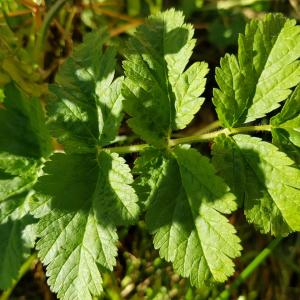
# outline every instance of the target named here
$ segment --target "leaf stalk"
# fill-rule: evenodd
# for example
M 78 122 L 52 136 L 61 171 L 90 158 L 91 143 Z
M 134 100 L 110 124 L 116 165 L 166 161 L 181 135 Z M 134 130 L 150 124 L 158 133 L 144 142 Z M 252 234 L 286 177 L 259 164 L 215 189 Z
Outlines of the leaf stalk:
M 219 130 L 211 132 L 198 135 L 194 135 L 175 139 L 169 139 L 169 147 L 173 147 L 180 144 L 187 144 L 205 142 L 212 140 L 217 137 L 223 134 L 228 135 L 228 136 L 241 133 L 245 133 L 261 131 L 271 131 L 271 125 L 259 125 L 255 126 L 248 126 L 236 128 L 226 128 Z M 144 150 L 151 145 L 148 144 L 139 144 L 135 145 L 121 146 L 114 147 L 110 147 L 102 149 L 101 150 L 123 154 L 140 152 Z

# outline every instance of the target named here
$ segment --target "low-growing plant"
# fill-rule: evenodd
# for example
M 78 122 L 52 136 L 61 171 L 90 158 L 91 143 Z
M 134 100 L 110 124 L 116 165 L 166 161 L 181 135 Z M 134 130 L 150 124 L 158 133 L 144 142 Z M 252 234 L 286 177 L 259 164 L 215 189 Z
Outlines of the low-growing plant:
M 134 224 L 140 219 L 145 219 L 146 227 L 153 235 L 154 245 L 162 258 L 171 263 L 177 273 L 189 279 L 192 285 L 199 287 L 226 281 L 234 272 L 234 259 L 240 256 L 242 248 L 237 232 L 226 216 L 237 209 L 243 210 L 247 220 L 262 233 L 282 237 L 300 230 L 300 114 L 300 25 L 280 14 L 268 14 L 261 20 L 253 20 L 246 27 L 245 33 L 239 36 L 237 56 L 226 54 L 215 71 L 218 88 L 213 89 L 213 100 L 220 121 L 211 126 L 218 130 L 197 135 L 174 138 L 174 133 L 187 127 L 202 106 L 208 66 L 205 62 L 188 63 L 196 43 L 192 26 L 185 23 L 183 14 L 172 9 L 149 17 L 137 30 L 124 49 L 123 77 L 115 77 L 116 49 L 107 45 L 108 35 L 105 30 L 89 33 L 60 68 L 54 84 L 50 84 L 45 117 L 40 99 L 27 95 L 12 81 L 4 86 L 4 100 L 0 115 L 0 288 L 5 289 L 13 285 L 21 266 L 34 248 L 47 270 L 48 282 L 52 290 L 63 300 L 88 300 L 102 293 L 102 271 L 112 270 L 116 263 L 118 235 L 117 227 Z M 133 133 L 148 144 L 119 145 L 118 132 L 125 113 L 129 116 L 127 122 Z M 212 142 L 211 159 L 198 151 L 196 145 L 203 142 Z M 126 162 L 126 154 L 139 153 L 132 170 Z M 51 136 L 56 138 L 65 151 L 53 150 Z

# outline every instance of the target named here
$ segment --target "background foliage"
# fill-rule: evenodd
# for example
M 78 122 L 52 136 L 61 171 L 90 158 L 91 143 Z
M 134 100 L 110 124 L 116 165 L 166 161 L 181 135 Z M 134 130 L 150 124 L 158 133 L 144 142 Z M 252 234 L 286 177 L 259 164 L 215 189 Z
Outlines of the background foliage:
M 210 68 L 204 98 L 212 99 L 211 89 L 216 86 L 213 71 L 226 52 L 236 53 L 238 33 L 243 32 L 246 22 L 251 19 L 258 19 L 268 12 L 281 12 L 288 16 L 300 20 L 300 5 L 298 0 L 263 0 L 184 0 L 180 1 L 146 0 L 112 0 L 36 1 L 26 0 L 22 1 L 2 0 L 0 20 L 0 86 L 6 88 L 0 90 L 0 103 L 4 96 L 13 93 L 15 84 L 34 99 L 27 113 L 21 115 L 8 111 L 0 110 L 0 124 L 7 135 L 0 135 L 0 143 L 7 151 L 16 155 L 11 157 L 14 164 L 22 166 L 20 174 L 14 174 L 12 167 L 2 166 L 6 173 L 16 177 L 18 190 L 27 188 L 36 181 L 35 175 L 41 164 L 40 157 L 47 157 L 51 149 L 43 128 L 44 120 L 37 117 L 45 105 L 46 83 L 53 83 L 59 67 L 69 56 L 74 46 L 82 41 L 84 35 L 94 29 L 103 29 L 103 34 L 108 31 L 107 44 L 117 47 L 117 53 L 106 50 L 108 59 L 104 61 L 112 68 L 116 65 L 115 79 L 123 74 L 120 65 L 121 58 L 125 55 L 123 44 L 148 15 L 172 7 L 182 10 L 187 17 L 187 21 L 193 24 L 197 41 L 190 63 L 197 61 L 206 61 Z M 152 245 L 152 237 L 145 231 L 145 223 L 141 221 L 135 226 L 117 229 L 120 240 L 118 246 L 119 254 L 117 266 L 113 273 L 104 273 L 103 279 L 104 287 L 103 299 L 214 299 L 224 287 L 223 285 L 198 289 L 191 287 L 188 280 L 181 278 L 173 272 L 171 265 L 161 260 Z M 245 282 L 239 288 L 234 290 L 232 299 L 298 299 L 300 294 L 300 234 L 293 234 L 283 240 L 264 264 Z M 246 223 L 241 212 L 237 211 L 231 216 L 230 221 L 236 227 L 243 244 L 244 249 L 241 257 L 236 260 L 236 273 L 230 280 L 234 279 L 257 254 L 268 244 L 268 237 L 258 234 L 252 226 Z M 39 261 L 21 280 L 14 289 L 11 299 L 57 299 L 50 291 L 46 283 L 45 272 Z M 8 211 L 11 217 L 20 220 L 8 229 L 0 228 L 0 236 L 15 248 L 22 246 L 19 240 L 13 240 L 1 233 L 25 231 L 26 246 L 22 253 L 28 254 L 36 228 L 34 222 L 27 214 L 28 206 L 25 198 L 21 211 L 2 202 L 1 211 Z M 216 113 L 211 102 L 206 101 L 194 120 L 184 131 L 185 135 L 197 134 L 208 124 L 216 120 Z M 39 129 L 39 134 L 35 136 L 28 147 L 23 147 L 28 137 L 33 138 L 29 128 L 22 128 L 16 137 L 20 144 L 11 144 L 4 139 L 17 133 L 10 131 L 7 120 L 18 123 L 20 118 L 24 118 Z M 88 165 L 92 163 L 87 156 L 86 161 L 73 159 L 69 161 L 61 160 L 61 154 L 56 154 L 55 160 L 60 161 L 64 170 L 72 169 L 78 164 Z M 281 114 L 272 120 L 273 124 L 289 124 L 296 116 L 284 109 Z M 133 134 L 128 141 L 129 129 L 124 121 L 121 126 L 120 144 L 136 141 L 137 137 Z M 114 132 L 109 132 L 100 138 L 101 145 L 106 145 L 114 139 Z M 105 157 L 104 160 L 111 163 L 122 164 L 120 157 Z M 52 20 L 47 20 L 48 13 L 57 6 L 61 6 Z M 210 144 L 197 146 L 204 153 L 209 153 L 211 149 Z M 25 100 L 21 95 L 15 95 L 17 104 L 22 106 Z M 125 157 L 129 164 L 133 163 L 136 155 L 130 154 Z M 274 134 L 282 137 L 278 141 L 282 142 L 286 132 L 278 130 Z M 53 92 L 58 97 L 63 91 L 53 85 Z M 120 78 L 113 80 L 113 90 L 118 89 Z M 7 252 L 7 259 L 23 260 L 20 258 Z M 4 191 L 0 190 L 0 198 L 5 199 L 9 187 Z M 184 120 L 173 128 L 183 128 L 188 121 Z M 112 127 L 116 128 L 121 120 L 111 120 Z M 0 281 L 0 288 L 5 289 L 10 283 Z M 77 141 L 71 137 L 68 141 L 73 146 Z M 203 63 L 199 68 L 206 74 L 206 67 Z M 219 147 L 231 141 L 220 140 Z M 85 152 L 81 144 L 75 144 L 81 151 Z M 62 170 L 52 170 L 58 177 Z M 130 223 L 130 220 L 118 220 L 123 224 Z M 6 180 L 5 175 L 0 173 L 0 180 Z M 53 142 L 56 149 L 60 149 L 60 144 Z M 22 200 L 15 199 L 19 207 Z M 0 272 L 4 267 L 0 261 Z M 299 157 L 295 156 L 294 159 L 299 163 Z M 116 63 L 112 57 L 116 54 Z M 60 191 L 48 191 L 53 194 Z M 83 182 L 88 178 L 83 175 Z M 44 222 L 51 222 L 51 217 Z M 102 44 L 93 46 L 101 48 Z M 8 227 L 13 223 L 6 222 Z M 111 233 L 114 238 L 114 228 Z M 10 271 L 17 273 L 17 269 Z M 133 213 L 135 208 L 132 202 Z

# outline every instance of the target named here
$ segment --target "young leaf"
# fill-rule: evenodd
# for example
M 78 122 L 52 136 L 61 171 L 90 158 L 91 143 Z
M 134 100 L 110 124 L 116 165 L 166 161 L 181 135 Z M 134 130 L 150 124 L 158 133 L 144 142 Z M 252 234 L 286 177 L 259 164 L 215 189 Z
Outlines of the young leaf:
M 125 54 L 126 59 L 123 64 L 126 76 L 122 92 L 125 99 L 125 109 L 132 118 L 128 121 L 129 126 L 146 141 L 161 148 L 166 142 L 172 129 L 182 129 L 191 121 L 194 115 L 200 108 L 204 99 L 199 97 L 203 93 L 205 82 L 204 78 L 208 71 L 206 63 L 196 63 L 184 71 L 189 60 L 196 42 L 192 38 L 194 31 L 191 25 L 184 23 L 184 18 L 181 12 L 171 9 L 165 12 L 149 17 L 144 24 L 138 28 L 134 36 L 129 42 Z
M 163 157 L 165 167 L 162 178 L 157 182 L 151 194 L 152 200 L 146 215 L 146 223 L 148 227 L 154 234 L 154 246 L 166 260 L 172 262 L 176 271 L 183 276 L 189 277 L 193 285 L 200 286 L 209 282 L 222 282 L 233 273 L 233 265 L 232 258 L 239 256 L 241 248 L 239 244 L 239 239 L 235 234 L 235 229 L 221 213 L 231 213 L 236 207 L 235 198 L 223 181 L 218 177 L 208 160 L 193 149 L 183 149 L 177 148 L 171 157 Z
M 51 288 L 62 299 L 90 299 L 94 296 L 99 296 L 102 290 L 102 283 L 101 270 L 112 270 L 117 252 L 116 244 L 117 240 L 116 226 L 134 222 L 138 214 L 137 198 L 134 191 L 130 185 L 133 181 L 130 171 L 123 158 L 114 153 L 101 152 L 96 161 L 93 155 L 83 154 L 55 154 L 45 167 L 45 176 L 41 177 L 37 187 L 38 192 L 51 198 L 51 210 L 48 215 L 42 217 L 38 224 L 40 239 L 37 244 L 40 258 L 47 267 L 47 274 Z
M 213 101 L 216 107 L 219 118 L 226 127 L 230 127 L 237 126 L 243 123 L 252 121 L 262 117 L 273 110 L 279 107 L 281 101 L 285 101 L 291 92 L 291 88 L 298 84 L 300 80 L 300 67 L 299 63 L 300 51 L 300 26 L 297 25 L 295 20 L 286 19 L 283 15 L 277 14 L 267 14 L 263 20 L 252 20 L 246 27 L 245 34 L 239 36 L 238 49 L 238 56 L 226 55 L 221 61 L 221 67 L 216 69 L 216 79 L 220 89 L 214 89 L 214 96 Z
M 103 31 L 92 32 L 86 35 L 83 43 L 76 48 L 72 54 L 61 67 L 56 77 L 56 84 L 50 85 L 49 89 L 53 93 L 55 100 L 48 106 L 49 122 L 52 132 L 64 146 L 65 151 L 75 153 L 94 152 L 96 145 L 101 146 L 107 145 L 115 139 L 122 117 L 122 101 L 121 90 L 122 78 L 119 78 L 114 81 L 115 57 L 115 50 L 110 47 L 103 51 L 104 44 L 107 39 L 107 33 Z
M 239 203 L 243 205 L 248 221 L 255 224 L 262 233 L 270 233 L 277 236 L 286 235 L 290 232 L 300 230 L 300 170 L 293 167 L 294 162 L 283 153 L 279 151 L 277 147 L 258 138 L 245 135 L 236 135 L 233 137 L 218 137 L 213 147 L 213 162 L 216 168 L 239 199 Z
M 280 113 L 275 116 L 271 119 L 272 129 L 272 134 L 274 143 L 283 148 L 294 157 L 297 157 L 297 151 L 300 158 L 300 95 L 300 85 L 298 85 L 292 95 L 288 99 L 282 109 Z M 289 148 L 288 144 L 292 144 Z

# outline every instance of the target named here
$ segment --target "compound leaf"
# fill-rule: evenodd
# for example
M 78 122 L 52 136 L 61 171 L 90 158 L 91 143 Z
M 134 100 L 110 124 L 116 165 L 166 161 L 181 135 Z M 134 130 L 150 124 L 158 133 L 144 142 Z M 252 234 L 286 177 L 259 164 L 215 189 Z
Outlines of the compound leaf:
M 258 138 L 245 135 L 235 135 L 233 138 L 224 136 L 217 138 L 213 148 L 213 162 L 216 168 L 239 199 L 239 203 L 244 207 L 245 214 L 249 222 L 254 223 L 261 232 L 276 235 L 286 235 L 290 232 L 300 230 L 300 171 L 293 166 L 294 162 L 289 158 L 275 146 Z
M 166 260 L 172 262 L 176 271 L 183 276 L 189 277 L 193 285 L 201 286 L 210 282 L 222 282 L 233 273 L 233 265 L 232 258 L 239 256 L 241 248 L 239 243 L 239 239 L 235 234 L 235 229 L 221 213 L 231 213 L 236 207 L 235 197 L 231 193 L 220 177 L 216 176 L 213 168 L 207 159 L 194 150 L 177 148 L 171 156 L 163 156 L 164 166 L 163 175 L 151 193 L 152 200 L 146 214 L 146 223 L 148 227 L 154 234 L 154 246 Z
M 300 51 L 300 26 L 297 25 L 295 20 L 286 19 L 283 15 L 277 14 L 267 14 L 263 20 L 252 20 L 246 27 L 245 34 L 239 37 L 238 57 L 227 55 L 221 60 L 221 67 L 216 69 L 216 79 L 220 89 L 214 89 L 214 96 L 213 101 L 217 109 L 219 118 L 226 127 L 230 127 L 237 126 L 243 123 L 253 121 L 266 115 L 266 114 L 279 107 L 281 101 L 285 101 L 291 92 L 291 88 L 298 84 L 300 80 L 300 67 L 299 63 Z
M 121 91 L 122 79 L 121 77 L 113 81 L 115 71 L 115 50 L 109 46 L 105 51 L 103 48 L 108 36 L 106 32 L 102 31 L 93 32 L 86 35 L 82 44 L 75 48 L 73 53 L 61 67 L 56 77 L 56 84 L 50 85 L 49 89 L 55 97 L 48 107 L 49 120 L 49 124 L 53 134 L 64 145 L 65 151 L 75 153 L 93 152 L 96 146 L 103 146 L 107 145 L 115 139 L 122 117 L 122 100 Z
M 75 48 L 71 57 L 63 64 L 56 77 L 56 83 L 50 87 L 54 99 L 48 107 L 49 124 L 54 134 L 63 145 L 67 154 L 55 154 L 45 168 L 45 176 L 41 177 L 36 187 L 39 194 L 32 206 L 39 217 L 38 231 L 40 239 L 37 245 L 40 258 L 47 267 L 50 288 L 62 299 L 91 299 L 95 296 L 99 296 L 102 290 L 102 270 L 112 270 L 115 263 L 117 235 L 115 226 L 128 225 L 136 221 L 139 210 L 136 193 L 131 186 L 133 179 L 125 160 L 116 154 L 96 150 L 109 144 L 115 139 L 122 117 L 122 98 L 121 93 L 122 77 L 114 80 L 115 50 L 109 47 L 104 50 L 104 44 L 109 36 L 103 31 L 98 31 L 86 35 L 83 44 Z M 48 213 L 42 212 L 44 207 Z
M 128 121 L 129 126 L 146 141 L 159 147 L 165 145 L 172 129 L 182 129 L 192 120 L 193 116 L 201 107 L 203 100 L 200 96 L 204 89 L 205 82 L 204 78 L 208 71 L 206 63 L 196 63 L 184 72 L 196 42 L 192 38 L 194 31 L 191 25 L 184 23 L 184 18 L 181 12 L 171 9 L 165 12 L 149 17 L 144 24 L 138 28 L 134 36 L 129 42 L 125 54 L 126 59 L 123 64 L 126 76 L 122 92 L 125 99 L 125 109 L 132 118 Z
M 37 244 L 38 252 L 42 261 L 47 267 L 47 276 L 49 276 L 49 284 L 53 291 L 57 293 L 60 299 L 91 299 L 95 296 L 99 296 L 102 290 L 102 283 L 101 270 L 112 270 L 117 252 L 116 244 L 117 240 L 116 226 L 134 222 L 138 214 L 137 197 L 133 189 L 130 185 L 133 181 L 129 168 L 125 163 L 124 159 L 115 154 L 101 152 L 96 161 L 94 155 L 82 154 L 55 154 L 45 167 L 45 176 L 41 177 L 37 186 L 37 191 L 46 197 L 51 197 L 51 211 L 40 219 L 38 226 L 40 239 Z

